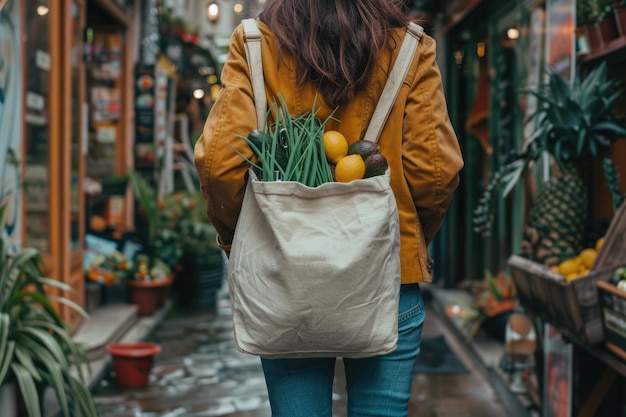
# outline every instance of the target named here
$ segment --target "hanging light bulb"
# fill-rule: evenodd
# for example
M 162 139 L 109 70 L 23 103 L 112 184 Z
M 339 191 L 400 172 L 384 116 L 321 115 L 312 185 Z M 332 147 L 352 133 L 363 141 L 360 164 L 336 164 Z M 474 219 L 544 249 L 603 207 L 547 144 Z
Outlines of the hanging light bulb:
M 506 32 L 508 39 L 515 40 L 519 39 L 520 35 L 520 32 L 518 28 L 514 27 L 510 27 Z
M 194 98 L 199 100 L 203 98 L 204 98 L 205 93 L 203 89 L 199 88 L 198 88 L 194 90 L 192 94 Z
M 215 22 L 218 20 L 219 14 L 219 6 L 216 2 L 212 2 L 207 5 L 206 11 L 207 17 L 207 19 L 211 22 Z

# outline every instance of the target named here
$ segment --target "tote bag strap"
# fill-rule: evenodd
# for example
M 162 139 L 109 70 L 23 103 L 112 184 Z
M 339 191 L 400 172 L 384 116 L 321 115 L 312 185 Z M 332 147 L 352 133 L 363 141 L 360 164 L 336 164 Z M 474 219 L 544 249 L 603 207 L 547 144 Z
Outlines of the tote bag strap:
M 402 44 L 391 72 L 384 87 L 363 139 L 374 142 L 378 142 L 379 137 L 390 113 L 401 86 L 404 81 L 419 41 L 424 33 L 423 27 L 411 22 L 407 28 L 407 33 Z
M 391 110 L 401 86 L 404 81 L 419 41 L 424 33 L 423 27 L 411 22 L 408 26 L 406 35 L 399 51 L 395 62 L 376 107 L 365 135 L 364 139 L 377 142 Z M 267 100 L 265 95 L 261 53 L 261 34 L 254 18 L 242 19 L 246 49 L 247 59 L 251 80 L 257 116 L 257 125 L 260 130 L 264 130 L 265 115 L 267 107 Z
M 264 89 L 264 82 L 261 49 L 261 33 L 254 18 L 242 19 L 242 23 L 244 34 L 247 63 L 249 69 L 255 103 L 255 107 L 257 116 L 257 126 L 259 130 L 264 130 L 265 119 L 267 108 L 267 101 Z

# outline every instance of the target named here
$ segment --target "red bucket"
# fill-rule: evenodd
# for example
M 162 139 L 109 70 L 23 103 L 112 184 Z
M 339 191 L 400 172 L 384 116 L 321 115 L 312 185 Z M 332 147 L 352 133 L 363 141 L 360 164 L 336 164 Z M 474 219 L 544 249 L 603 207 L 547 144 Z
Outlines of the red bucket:
M 115 343 L 107 346 L 108 353 L 112 356 L 114 369 L 117 383 L 120 387 L 129 388 L 147 387 L 150 373 L 154 362 L 154 356 L 161 351 L 161 347 L 157 344 L 146 342 L 138 342 L 136 343 Z

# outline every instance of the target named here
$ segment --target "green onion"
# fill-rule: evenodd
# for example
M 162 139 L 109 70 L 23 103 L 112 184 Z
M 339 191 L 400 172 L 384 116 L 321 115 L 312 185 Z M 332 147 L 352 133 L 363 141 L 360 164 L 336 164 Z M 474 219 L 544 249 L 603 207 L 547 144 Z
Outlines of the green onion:
M 236 153 L 241 156 L 244 160 L 259 171 L 261 181 L 276 181 L 278 176 L 284 181 L 297 181 L 311 187 L 316 187 L 324 183 L 333 181 L 332 173 L 326 159 L 323 143 L 323 135 L 326 123 L 332 118 L 332 114 L 324 120 L 318 120 L 317 115 L 319 111 L 316 107 L 315 100 L 311 112 L 293 116 L 289 113 L 287 105 L 283 97 L 279 93 L 277 102 L 271 103 L 265 121 L 265 131 L 268 135 L 263 141 L 260 149 L 252 144 L 246 137 L 237 136 L 246 141 L 259 160 L 256 164 L 235 149 Z M 287 159 L 285 164 L 284 155 L 283 143 L 287 146 L 286 153 Z

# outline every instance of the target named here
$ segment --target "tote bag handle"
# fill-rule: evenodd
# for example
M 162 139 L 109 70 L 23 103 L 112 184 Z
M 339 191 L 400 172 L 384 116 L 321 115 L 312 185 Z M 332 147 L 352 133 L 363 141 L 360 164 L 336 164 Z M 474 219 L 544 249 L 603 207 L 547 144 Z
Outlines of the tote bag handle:
M 423 27 L 411 22 L 407 27 L 407 33 L 398 53 L 396 60 L 382 92 L 364 137 L 365 140 L 377 142 L 389 115 L 412 60 L 419 41 L 424 33 Z M 258 129 L 263 130 L 267 108 L 267 100 L 264 89 L 264 78 L 262 68 L 261 41 L 261 33 L 254 18 L 242 20 L 245 41 L 247 60 L 255 102 Z

